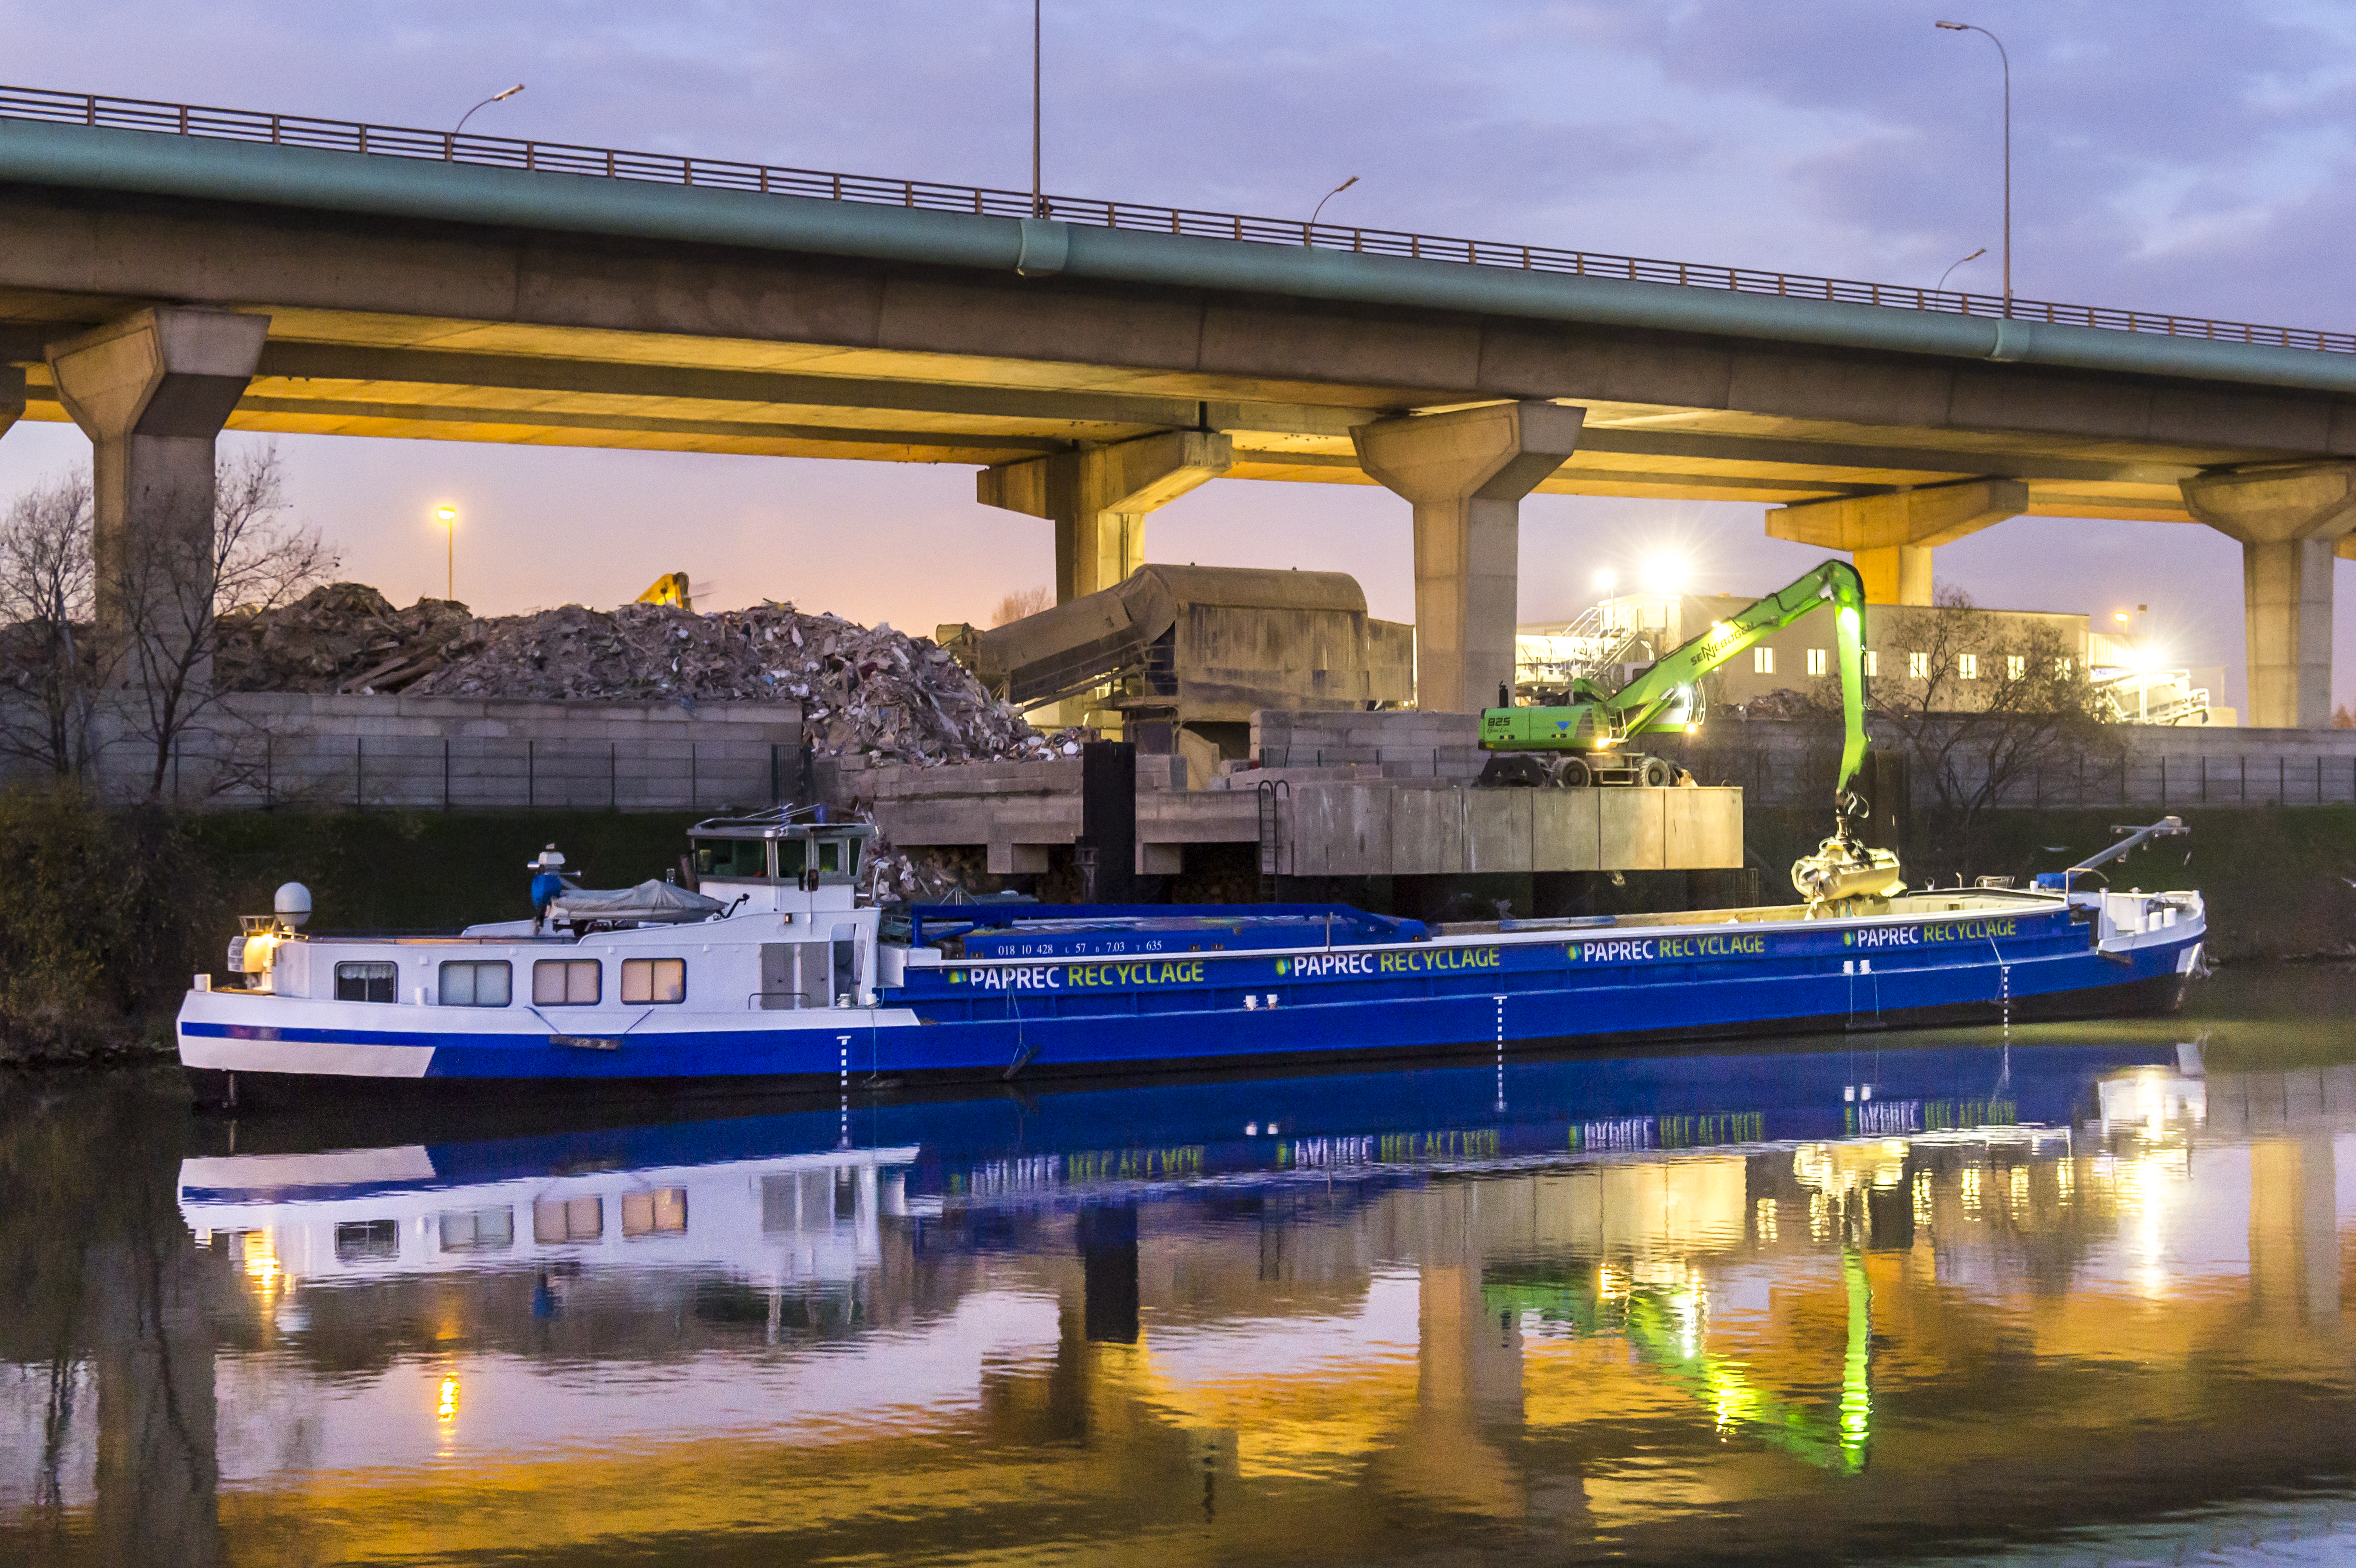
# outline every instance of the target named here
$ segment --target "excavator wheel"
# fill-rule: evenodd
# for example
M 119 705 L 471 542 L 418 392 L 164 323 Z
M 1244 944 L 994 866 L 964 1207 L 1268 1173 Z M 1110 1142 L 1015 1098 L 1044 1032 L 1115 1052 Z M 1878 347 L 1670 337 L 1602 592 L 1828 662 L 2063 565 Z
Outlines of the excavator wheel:
M 1590 787 L 1593 781 L 1592 771 L 1584 758 L 1577 755 L 1563 757 L 1556 765 L 1553 772 L 1553 782 L 1557 787 L 1569 789 Z
M 1547 782 L 1547 765 L 1542 758 L 1526 753 L 1493 753 L 1476 782 L 1476 787 L 1489 788 L 1506 787 L 1541 787 Z
M 1671 764 L 1664 759 L 1655 757 L 1645 759 L 1639 774 L 1639 781 L 1643 787 L 1651 788 L 1669 787 L 1674 775 Z

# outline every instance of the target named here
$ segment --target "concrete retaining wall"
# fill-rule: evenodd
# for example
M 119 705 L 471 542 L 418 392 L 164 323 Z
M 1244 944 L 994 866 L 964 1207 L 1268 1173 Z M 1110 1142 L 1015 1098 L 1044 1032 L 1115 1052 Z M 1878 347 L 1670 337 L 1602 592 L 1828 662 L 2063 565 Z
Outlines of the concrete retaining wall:
M 1368 711 L 1308 712 L 1261 710 L 1253 714 L 1249 757 L 1264 770 L 1351 768 L 1382 777 L 1468 779 L 1478 774 L 1487 758 L 1477 749 L 1478 716 L 1401 709 Z
M 1468 789 L 1447 784 L 1387 781 L 1304 784 L 1291 792 L 1280 852 L 1281 874 L 1307 876 L 1442 875 L 1526 871 L 1715 869 L 1743 865 L 1742 792 L 1730 789 Z
M 222 699 L 183 732 L 164 793 L 185 806 L 226 809 L 284 805 L 323 809 L 380 807 L 462 810 L 530 807 L 683 811 L 762 808 L 797 793 L 802 727 L 797 704 L 704 705 L 502 701 L 460 699 L 286 693 L 240 693 Z M 134 797 L 146 790 L 154 752 L 119 717 L 101 714 L 93 782 L 106 794 Z M 36 780 L 39 768 L 11 758 L 0 778 Z

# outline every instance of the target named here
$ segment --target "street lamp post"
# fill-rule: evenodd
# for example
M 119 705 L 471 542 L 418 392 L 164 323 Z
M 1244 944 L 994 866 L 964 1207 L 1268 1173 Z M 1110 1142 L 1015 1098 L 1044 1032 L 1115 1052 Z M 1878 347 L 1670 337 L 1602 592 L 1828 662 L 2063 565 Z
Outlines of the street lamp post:
M 453 507 L 445 505 L 435 508 L 434 517 L 444 528 L 446 538 L 445 581 L 445 599 L 455 603 L 455 532 L 459 512 Z
M 1334 197 L 1350 188 L 1359 182 L 1360 176 L 1353 175 L 1325 195 L 1313 209 L 1309 229 L 1313 231 L 1323 206 Z M 1304 234 L 1304 245 L 1311 242 L 1309 236 Z
M 1033 216 L 1039 219 L 1046 216 L 1042 180 L 1042 0 L 1033 0 Z
M 1990 38 L 1998 49 L 2003 73 L 2003 291 L 2006 316 L 2011 316 L 2013 294 L 2011 258 L 2011 175 L 2009 74 L 2008 53 L 1998 37 L 1989 30 L 1976 25 L 1942 20 L 1933 25 L 1944 30 L 1977 32 Z
M 445 141 L 445 162 L 454 157 L 455 142 L 469 119 L 482 108 L 510 99 L 525 90 L 525 85 L 520 82 L 477 103 L 466 112 Z
M 1985 254 L 1987 247 L 1983 246 L 1970 254 L 1954 262 L 1943 273 L 1933 292 L 1944 293 L 1945 282 L 1955 269 Z

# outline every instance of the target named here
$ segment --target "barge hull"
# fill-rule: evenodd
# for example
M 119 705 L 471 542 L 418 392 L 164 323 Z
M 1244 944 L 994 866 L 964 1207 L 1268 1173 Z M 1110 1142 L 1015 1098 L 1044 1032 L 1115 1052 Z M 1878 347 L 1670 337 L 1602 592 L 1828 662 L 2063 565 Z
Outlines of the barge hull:
M 755 1095 L 806 1097 L 891 1090 L 905 1085 L 998 1085 L 1215 1072 L 1291 1061 L 1334 1067 L 1512 1056 L 1518 1060 L 1631 1048 L 1667 1049 L 1727 1040 L 2164 1015 L 2179 1009 L 2190 976 L 2179 946 L 2146 950 L 2145 960 L 2167 965 L 2097 985 L 1992 999 L 1944 1002 L 1865 1013 L 1820 1012 L 1785 1018 L 1693 1021 L 1674 1027 L 1498 1037 L 1494 1032 L 1398 1043 L 1347 1043 L 1344 1020 L 1325 1015 L 1350 1009 L 1310 1006 L 1260 1014 L 1264 1025 L 1282 1019 L 1291 1039 L 1246 1050 L 1174 1054 L 1108 1054 L 1103 1038 L 1121 1026 L 1111 1019 L 1050 1019 L 1027 1026 L 1036 1046 L 1010 1025 L 965 1025 L 917 1029 L 846 1022 L 850 1052 L 824 1072 L 499 1075 L 443 1072 L 400 1078 L 190 1067 L 183 1070 L 198 1106 L 216 1111 L 252 1111 L 352 1104 L 395 1108 L 546 1101 L 678 1104 Z M 1006 1036 L 989 1049 L 1013 1048 L 999 1061 L 928 1065 L 905 1060 L 905 1045 L 970 1031 Z M 1322 1025 L 1335 1029 L 1331 1044 L 1300 1040 L 1299 1029 Z M 1502 998 L 1508 1004 L 1539 999 L 1523 992 Z M 1498 997 L 1449 999 L 1494 1005 Z

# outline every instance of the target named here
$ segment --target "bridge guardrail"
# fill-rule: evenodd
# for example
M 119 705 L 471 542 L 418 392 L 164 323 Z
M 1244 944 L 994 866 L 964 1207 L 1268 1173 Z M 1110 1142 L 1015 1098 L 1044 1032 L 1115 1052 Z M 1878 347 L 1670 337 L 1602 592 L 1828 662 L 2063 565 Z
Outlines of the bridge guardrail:
M 1437 261 L 1614 280 L 2337 353 L 2356 353 L 2356 333 L 2271 325 L 2111 307 L 2048 302 L 1725 266 L 1064 196 L 1032 197 L 1029 192 L 796 168 L 745 161 L 609 148 L 0 85 L 0 117 L 505 168 L 1012 218 L 1042 217 L 1095 227 Z

